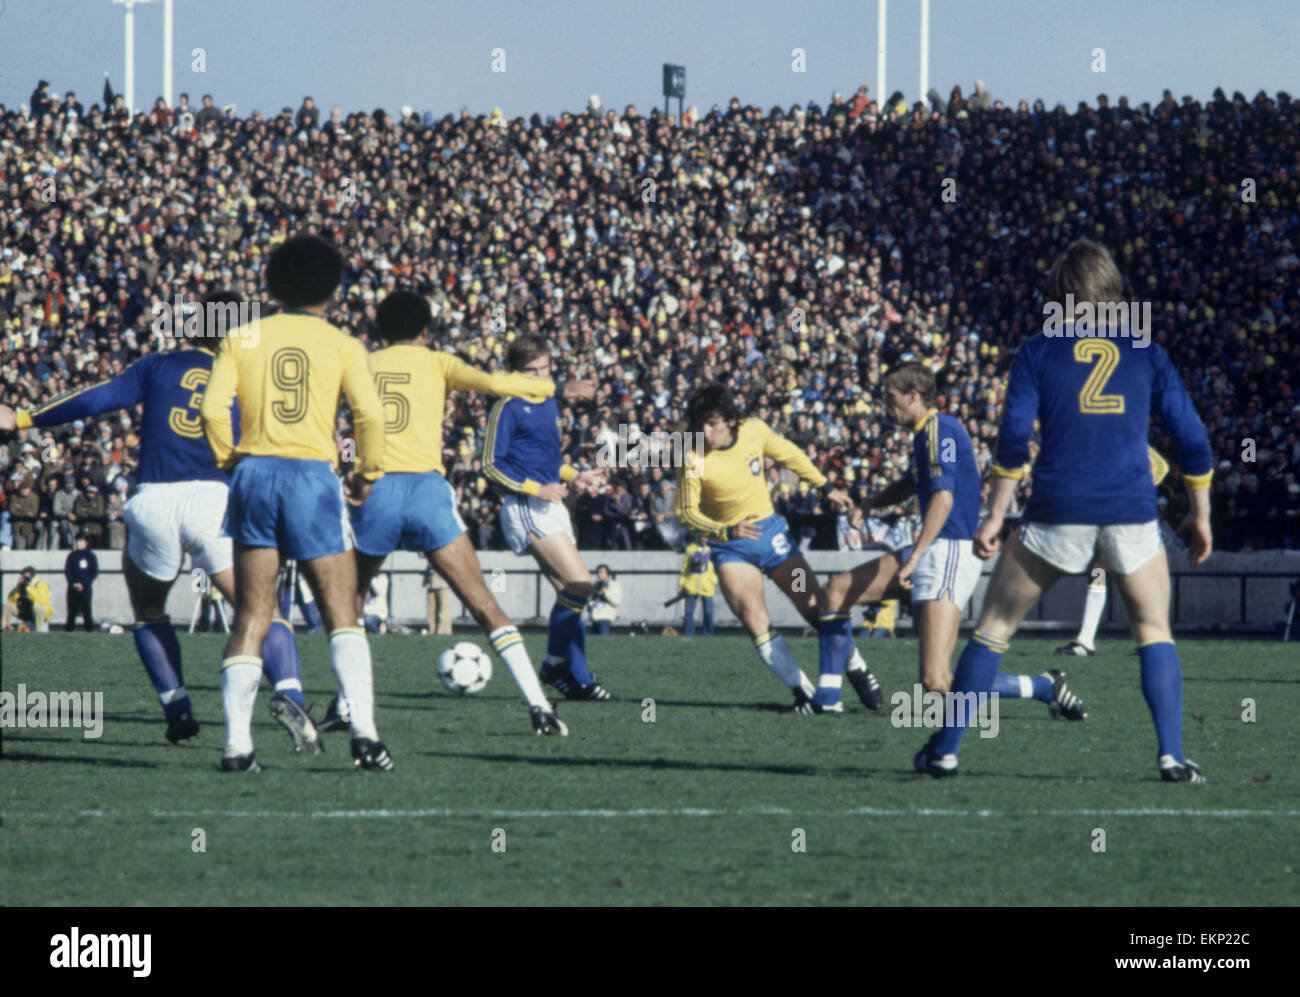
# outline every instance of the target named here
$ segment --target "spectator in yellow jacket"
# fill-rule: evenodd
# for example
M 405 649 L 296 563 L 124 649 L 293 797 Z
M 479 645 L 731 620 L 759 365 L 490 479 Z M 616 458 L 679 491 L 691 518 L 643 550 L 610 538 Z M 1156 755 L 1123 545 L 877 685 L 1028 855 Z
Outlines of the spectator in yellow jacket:
M 691 636 L 695 634 L 695 613 L 697 600 L 703 605 L 703 635 L 714 635 L 713 614 L 713 601 L 717 580 L 717 575 L 712 562 L 711 553 L 707 540 L 692 538 L 685 548 L 685 554 L 679 583 L 679 587 L 685 598 L 684 635 Z
M 893 637 L 898 600 L 894 599 L 867 605 L 864 612 L 863 625 L 864 636 L 872 638 L 880 638 Z
M 3 610 L 3 630 L 10 630 L 14 617 L 38 632 L 48 632 L 48 624 L 53 612 L 50 588 L 46 582 L 38 578 L 34 567 L 28 566 L 23 569 L 18 582 L 8 595 Z

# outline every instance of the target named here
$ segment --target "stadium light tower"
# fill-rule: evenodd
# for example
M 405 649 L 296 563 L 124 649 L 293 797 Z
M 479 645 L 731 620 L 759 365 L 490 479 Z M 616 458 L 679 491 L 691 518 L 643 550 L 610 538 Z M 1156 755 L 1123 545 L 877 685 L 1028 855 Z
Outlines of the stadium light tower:
M 129 114 L 135 114 L 134 91 L 134 5 L 138 3 L 149 3 L 155 0 L 113 0 L 114 3 L 123 5 L 125 10 L 125 63 L 124 71 L 125 81 L 125 100 Z
M 680 123 L 686 83 L 686 70 L 684 66 L 672 64 L 663 64 L 663 94 L 665 101 L 665 116 L 669 115 L 669 98 L 678 97 L 678 118 Z

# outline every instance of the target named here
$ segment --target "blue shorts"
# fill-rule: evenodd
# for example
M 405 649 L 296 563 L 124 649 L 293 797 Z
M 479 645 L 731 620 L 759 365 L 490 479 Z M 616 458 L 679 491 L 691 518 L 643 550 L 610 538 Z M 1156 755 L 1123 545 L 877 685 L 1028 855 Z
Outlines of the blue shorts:
M 328 461 L 259 456 L 246 456 L 238 462 L 232 474 L 224 529 L 236 542 L 253 547 L 277 548 L 286 558 L 304 561 L 345 552 L 352 548 L 352 534 L 345 508 L 341 481 Z
M 389 472 L 374 484 L 365 504 L 350 509 L 357 548 L 361 553 L 376 557 L 386 557 L 396 549 L 423 553 L 444 547 L 466 532 L 466 527 L 458 512 L 455 494 L 441 474 L 435 471 L 420 473 Z
M 739 539 L 723 543 L 711 541 L 710 548 L 714 565 L 719 566 L 730 561 L 740 561 L 755 565 L 765 574 L 770 576 L 778 567 L 791 557 L 799 553 L 797 546 L 790 535 L 787 521 L 781 516 L 775 514 L 754 524 L 762 531 L 760 538 L 751 540 Z

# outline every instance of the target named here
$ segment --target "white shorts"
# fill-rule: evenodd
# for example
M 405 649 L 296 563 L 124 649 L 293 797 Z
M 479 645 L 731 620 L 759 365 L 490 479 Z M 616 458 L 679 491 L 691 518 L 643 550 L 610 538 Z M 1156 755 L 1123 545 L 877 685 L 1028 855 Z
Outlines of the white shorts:
M 921 557 L 913 576 L 912 601 L 931 601 L 947 598 L 963 611 L 969 601 L 980 578 L 983 562 L 974 554 L 972 540 L 940 539 L 934 541 Z M 905 564 L 914 548 L 910 544 L 897 554 Z
M 123 516 L 128 531 L 126 549 L 132 561 L 146 574 L 161 581 L 171 581 L 180 573 L 186 552 L 192 556 L 194 566 L 213 576 L 233 565 L 232 539 L 222 530 L 228 499 L 228 485 L 214 480 L 144 484 L 125 506 Z
M 511 494 L 504 499 L 501 511 L 501 522 L 506 541 L 517 556 L 524 554 L 535 536 L 544 537 L 559 533 L 566 535 L 576 544 L 568 511 L 563 503 L 549 502 L 536 497 Z
M 1018 534 L 1020 540 L 1028 550 L 1064 573 L 1077 574 L 1084 572 L 1096 552 L 1105 556 L 1107 568 L 1117 574 L 1126 575 L 1136 570 L 1158 553 L 1163 546 L 1157 519 L 1146 523 L 1098 525 L 1023 523 Z

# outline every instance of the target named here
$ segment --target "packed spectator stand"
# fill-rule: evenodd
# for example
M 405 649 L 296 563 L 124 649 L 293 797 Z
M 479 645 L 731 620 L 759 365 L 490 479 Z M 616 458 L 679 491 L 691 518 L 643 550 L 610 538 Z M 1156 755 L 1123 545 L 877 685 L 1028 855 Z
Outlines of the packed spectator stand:
M 179 344 L 156 333 L 155 305 L 229 286 L 271 313 L 260 272 L 268 251 L 297 230 L 327 234 L 346 254 L 344 289 L 327 318 L 372 344 L 376 305 L 389 290 L 409 286 L 432 300 L 436 344 L 490 370 L 500 366 L 513 331 L 544 333 L 571 374 L 600 380 L 594 404 L 561 406 L 567 455 L 587 467 L 631 434 L 678 430 L 690 388 L 713 379 L 729 383 L 746 410 L 805 448 L 820 467 L 862 497 L 905 473 L 911 432 L 889 424 L 881 404 L 882 374 L 904 359 L 927 359 L 939 373 L 942 407 L 964 419 L 983 467 L 992 460 L 1005 375 L 1016 343 L 1043 328 L 1042 287 L 1053 258 L 1076 236 L 1097 238 L 1116 254 L 1130 300 L 1152 303 L 1154 339 L 1174 358 L 1208 427 L 1218 463 L 1212 495 L 1216 547 L 1232 549 L 1300 548 L 1300 295 L 1294 242 L 1300 226 L 1300 109 L 1287 94 L 1158 102 L 1005 107 L 982 90 L 909 107 L 895 94 L 882 111 L 862 86 L 852 98 L 765 111 L 739 104 L 676 117 L 598 108 L 546 119 L 428 112 L 325 114 L 309 99 L 274 116 L 182 103 L 131 116 L 118 96 L 106 111 L 42 84 L 24 107 L 0 112 L 0 403 L 26 408 L 114 375 L 143 354 Z M 124 413 L 0 439 L 0 547 L 68 549 L 83 530 L 96 548 L 123 547 L 122 506 L 135 489 L 136 418 Z M 614 466 L 605 494 L 570 496 L 580 547 L 590 549 L 680 548 L 685 538 L 672 516 L 672 467 Z M 480 468 L 489 398 L 457 394 L 446 417 L 447 470 L 478 548 L 501 549 L 495 498 Z M 812 547 L 834 547 L 845 526 L 787 471 L 768 468 L 775 505 Z M 1186 508 L 1177 465 L 1161 487 L 1165 519 L 1177 524 Z M 1157 426 L 1151 442 L 1174 459 Z

